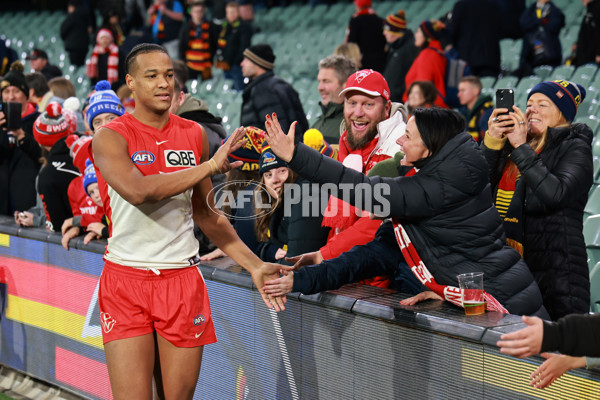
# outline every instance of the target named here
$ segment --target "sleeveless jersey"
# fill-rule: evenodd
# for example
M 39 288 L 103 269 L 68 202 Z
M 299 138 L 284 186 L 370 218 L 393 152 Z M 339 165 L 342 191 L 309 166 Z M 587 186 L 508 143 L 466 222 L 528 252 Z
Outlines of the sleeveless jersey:
M 137 206 L 132 205 L 124 199 L 98 174 L 98 181 L 106 215 L 111 222 L 107 248 L 104 256 L 106 260 L 125 266 L 163 269 L 188 267 L 196 264 L 199 245 L 193 233 L 192 206 L 192 188 L 180 194 L 155 203 L 147 203 Z M 202 155 L 202 127 L 195 122 L 170 114 L 168 123 L 160 130 L 141 123 L 130 114 L 127 113 L 104 126 L 123 136 L 127 142 L 129 155 L 132 161 L 144 176 L 162 173 L 170 173 L 198 165 Z

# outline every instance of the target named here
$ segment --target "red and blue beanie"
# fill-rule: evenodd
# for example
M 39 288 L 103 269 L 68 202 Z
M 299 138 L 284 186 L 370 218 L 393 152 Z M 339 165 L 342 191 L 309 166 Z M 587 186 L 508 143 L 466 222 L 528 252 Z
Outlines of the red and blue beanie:
M 427 40 L 441 40 L 446 28 L 445 24 L 438 20 L 423 20 L 419 26 L 419 27 L 425 36 Z
M 535 93 L 540 93 L 546 95 L 559 109 L 565 117 L 568 122 L 572 122 L 576 115 L 578 107 L 584 100 L 586 95 L 586 91 L 584 87 L 578 84 L 564 80 L 556 80 L 554 81 L 545 81 L 538 84 L 530 91 L 527 97 L 527 101 Z
M 304 144 L 320 152 L 320 153 L 337 160 L 338 152 L 326 142 L 322 134 L 319 130 L 313 128 L 308 130 L 304 134 L 303 140 Z
M 47 106 L 45 111 L 39 115 L 34 124 L 33 130 L 34 138 L 40 145 L 52 147 L 58 140 L 75 132 L 77 127 L 76 117 L 72 114 L 63 110 L 62 106 L 57 102 L 50 102 Z
M 259 161 L 259 172 L 261 176 L 268 171 L 277 168 L 283 167 L 287 167 L 288 165 L 285 161 L 275 155 L 270 146 L 265 141 L 263 148 Z
M 111 113 L 121 117 L 125 113 L 125 109 L 114 91 L 112 90 L 109 82 L 105 80 L 100 80 L 95 87 L 96 92 L 91 95 L 89 99 L 89 107 L 86 113 L 86 119 L 89 127 L 93 132 L 93 119 L 98 115 L 105 113 Z
M 91 144 L 92 136 L 79 136 L 75 134 L 72 134 L 67 137 L 65 141 L 70 150 L 70 154 L 73 159 L 73 165 L 83 174 L 85 173 L 86 163 L 88 156 L 88 150 Z
M 259 161 L 263 145 L 266 139 L 266 132 L 258 128 L 250 126 L 245 128 L 246 132 L 242 140 L 246 139 L 247 143 L 230 154 L 228 157 L 229 162 L 242 161 L 243 165 L 239 168 L 244 171 L 259 171 Z M 229 139 L 227 138 L 221 142 L 224 143 Z
M 94 166 L 90 159 L 86 159 L 86 165 L 84 173 L 83 184 L 84 189 L 88 195 L 89 197 L 89 193 L 88 188 L 92 183 L 97 183 L 97 177 Z

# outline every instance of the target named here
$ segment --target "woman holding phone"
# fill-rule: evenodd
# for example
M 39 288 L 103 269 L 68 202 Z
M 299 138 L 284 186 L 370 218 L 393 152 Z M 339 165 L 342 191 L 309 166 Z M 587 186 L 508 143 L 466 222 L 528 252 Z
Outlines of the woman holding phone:
M 586 251 L 583 234 L 583 211 L 593 179 L 593 169 L 591 145 L 593 137 L 591 129 L 585 124 L 573 123 L 578 107 L 585 98 L 586 90 L 580 85 L 563 80 L 540 82 L 528 93 L 526 113 L 514 105 L 511 110 L 502 107 L 494 110 L 489 120 L 489 129 L 484 139 L 482 149 L 490 168 L 490 175 L 496 206 L 504 222 L 508 243 L 522 255 L 535 277 L 544 297 L 544 303 L 553 321 L 570 313 L 584 313 L 590 310 L 590 285 Z

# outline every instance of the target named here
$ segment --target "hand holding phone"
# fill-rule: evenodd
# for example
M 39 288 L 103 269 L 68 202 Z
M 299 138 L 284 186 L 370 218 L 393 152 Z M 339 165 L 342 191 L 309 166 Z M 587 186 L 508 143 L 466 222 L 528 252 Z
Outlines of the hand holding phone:
M 514 89 L 496 89 L 496 108 L 504 108 L 508 109 L 508 112 L 498 114 L 498 116 L 504 115 L 508 115 L 508 113 L 513 111 L 514 101 Z M 513 125 L 509 125 L 512 127 Z

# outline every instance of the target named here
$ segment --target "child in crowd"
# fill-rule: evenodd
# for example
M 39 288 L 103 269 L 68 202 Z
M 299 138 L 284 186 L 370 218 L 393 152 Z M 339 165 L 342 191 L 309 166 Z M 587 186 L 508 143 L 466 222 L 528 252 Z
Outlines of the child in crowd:
M 63 109 L 59 103 L 53 102 L 47 106 L 45 111 L 36 119 L 33 131 L 35 139 L 45 152 L 44 159 L 44 165 L 38 174 L 37 191 L 43 203 L 46 214 L 46 226 L 48 230 L 53 231 L 61 227 L 65 219 L 70 218 L 72 214 L 68 199 L 67 192 L 70 182 L 80 174 L 73 164 L 66 141 L 66 137 L 75 132 L 77 123 L 75 115 Z
M 92 54 L 86 66 L 86 73 L 93 85 L 100 80 L 106 80 L 112 84 L 119 79 L 119 49 L 117 45 L 113 43 L 114 40 L 112 32 L 108 29 L 103 28 L 98 31 L 96 38 L 96 44 L 93 49 Z

